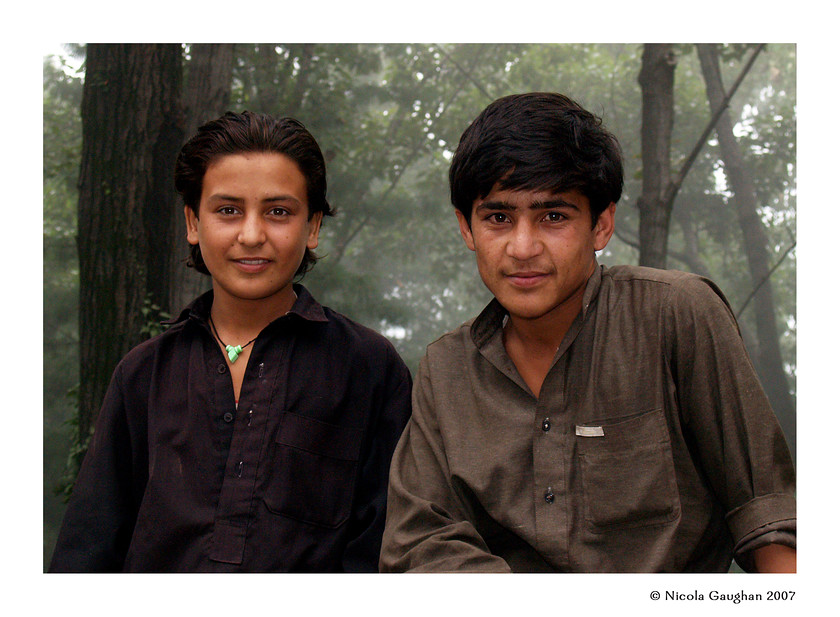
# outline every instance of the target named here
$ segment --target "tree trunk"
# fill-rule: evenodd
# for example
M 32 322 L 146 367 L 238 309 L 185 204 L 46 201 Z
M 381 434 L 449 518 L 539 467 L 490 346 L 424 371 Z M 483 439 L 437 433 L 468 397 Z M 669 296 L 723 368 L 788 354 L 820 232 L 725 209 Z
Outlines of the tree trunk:
M 733 122 L 726 110 L 718 121 L 716 129 L 725 171 L 732 192 L 746 252 L 752 281 L 756 290 L 753 300 L 753 306 L 758 344 L 757 371 L 792 448 L 795 443 L 795 407 L 781 356 L 772 284 L 769 275 L 769 243 L 758 211 L 759 205 L 751 175 L 744 163 L 743 157 L 733 132 Z M 697 44 L 697 50 L 705 81 L 710 108 L 713 112 L 720 106 L 724 98 L 724 90 L 720 70 L 717 48 L 715 44 Z
M 661 268 L 666 268 L 668 240 L 672 202 L 665 200 L 671 177 L 670 160 L 670 144 L 674 115 L 674 75 L 677 60 L 671 44 L 645 44 L 642 59 L 642 66 L 638 78 L 642 93 L 641 151 L 643 168 L 641 193 L 637 203 L 639 214 L 640 265 Z
M 168 176 L 171 185 L 175 158 L 183 142 L 194 134 L 199 126 L 220 116 L 227 111 L 230 99 L 234 58 L 234 44 L 195 44 L 190 46 L 190 60 L 186 68 L 187 74 L 185 90 L 182 99 L 185 118 L 180 142 L 171 150 L 173 159 Z M 173 234 L 166 253 L 169 257 L 167 268 L 170 282 L 170 291 L 166 309 L 173 314 L 202 292 L 210 287 L 210 278 L 185 265 L 189 252 L 189 246 L 185 239 L 185 226 L 182 203 L 173 192 L 171 213 Z
M 79 333 L 80 341 L 79 440 L 83 444 L 94 422 L 113 371 L 120 358 L 142 340 L 144 299 L 159 302 L 168 296 L 167 277 L 160 275 L 167 251 L 172 198 L 171 163 L 172 139 L 178 122 L 177 103 L 180 92 L 181 50 L 179 45 L 90 44 L 87 49 L 86 74 L 82 104 L 82 157 L 79 183 L 78 232 L 80 303 Z

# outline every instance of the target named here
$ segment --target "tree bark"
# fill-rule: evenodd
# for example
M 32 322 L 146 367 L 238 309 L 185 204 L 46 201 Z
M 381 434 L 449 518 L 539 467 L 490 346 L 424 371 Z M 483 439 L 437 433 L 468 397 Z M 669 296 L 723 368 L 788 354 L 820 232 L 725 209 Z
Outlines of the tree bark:
M 180 94 L 181 50 L 179 45 L 90 44 L 87 49 L 86 72 L 82 104 L 82 155 L 79 184 L 78 235 L 80 302 L 79 334 L 80 340 L 79 443 L 84 443 L 94 422 L 116 363 L 142 339 L 144 299 L 160 302 L 168 296 L 167 277 L 159 275 L 168 248 L 165 241 L 169 236 L 171 195 L 171 155 L 173 134 L 177 125 L 177 102 Z
M 772 283 L 769 277 L 769 242 L 759 214 L 759 205 L 751 175 L 744 162 L 743 156 L 733 133 L 733 123 L 729 113 L 725 111 L 718 121 L 716 129 L 725 171 L 733 195 L 751 276 L 755 289 L 753 304 L 758 344 L 757 371 L 792 448 L 795 443 L 795 408 L 783 362 L 780 348 Z M 714 112 L 724 101 L 724 91 L 716 44 L 697 44 L 697 50 L 704 77 L 710 109 Z
M 670 160 L 670 144 L 674 115 L 674 74 L 677 61 L 671 44 L 645 44 L 642 57 L 642 65 L 638 78 L 642 93 L 641 151 L 643 164 L 641 193 L 637 203 L 639 210 L 640 265 L 661 268 L 666 268 L 671 209 L 673 201 L 665 200 L 671 177 Z
M 190 60 L 186 67 L 187 77 L 182 100 L 184 119 L 180 142 L 172 148 L 172 163 L 169 168 L 168 180 L 171 186 L 175 158 L 183 142 L 195 133 L 199 126 L 222 115 L 228 108 L 231 92 L 234 57 L 234 44 L 192 44 L 190 48 Z M 182 203 L 173 192 L 171 213 L 173 234 L 170 239 L 166 272 L 170 281 L 170 294 L 165 306 L 167 311 L 174 314 L 203 291 L 210 288 L 210 278 L 185 265 L 189 252 L 189 246 L 185 239 L 185 227 Z

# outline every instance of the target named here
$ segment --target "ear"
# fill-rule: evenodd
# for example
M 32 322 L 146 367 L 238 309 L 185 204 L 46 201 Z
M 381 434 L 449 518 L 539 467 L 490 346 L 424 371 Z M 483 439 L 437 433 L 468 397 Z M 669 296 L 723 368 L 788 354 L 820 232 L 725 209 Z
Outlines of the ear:
M 595 251 L 601 250 L 606 247 L 614 231 L 615 225 L 615 211 L 616 207 L 615 203 L 611 203 L 600 215 L 596 223 L 594 231 L 595 237 L 594 239 Z
M 455 212 L 459 225 L 461 235 L 466 245 L 471 251 L 475 251 L 475 245 L 470 225 L 466 218 L 461 211 L 456 209 Z
M 185 206 L 184 209 L 186 225 L 186 234 L 188 243 L 192 245 L 196 245 L 199 243 L 198 228 L 198 218 L 190 206 Z
M 314 213 L 308 222 L 309 232 L 307 243 L 307 248 L 314 249 L 318 247 L 318 242 L 319 232 L 323 217 L 323 213 L 319 211 Z

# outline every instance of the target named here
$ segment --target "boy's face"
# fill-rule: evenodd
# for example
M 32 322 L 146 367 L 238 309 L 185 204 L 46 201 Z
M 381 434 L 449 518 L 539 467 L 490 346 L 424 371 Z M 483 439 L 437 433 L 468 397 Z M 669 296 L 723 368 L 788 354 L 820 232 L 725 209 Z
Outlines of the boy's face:
M 199 245 L 203 259 L 212 277 L 215 298 L 277 301 L 281 304 L 293 301 L 292 282 L 307 248 L 314 249 L 317 245 L 322 216 L 320 212 L 308 218 L 306 181 L 295 162 L 288 157 L 275 153 L 244 153 L 224 156 L 211 164 L 205 172 L 197 217 L 190 207 L 185 207 L 188 243 Z
M 578 311 L 586 283 L 594 268 L 594 252 L 605 247 L 613 232 L 615 207 L 613 203 L 601 215 L 593 229 L 588 199 L 576 190 L 557 194 L 546 191 L 516 190 L 499 190 L 498 185 L 484 198 L 475 199 L 469 224 L 461 212 L 456 211 L 462 236 L 468 248 L 475 251 L 479 273 L 484 283 L 513 318 L 536 320 L 565 310 Z

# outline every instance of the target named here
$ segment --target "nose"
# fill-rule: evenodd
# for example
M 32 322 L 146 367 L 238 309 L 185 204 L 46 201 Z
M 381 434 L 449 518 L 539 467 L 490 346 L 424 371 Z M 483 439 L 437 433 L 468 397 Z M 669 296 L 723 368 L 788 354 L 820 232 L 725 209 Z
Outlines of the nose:
M 527 221 L 519 220 L 511 230 L 508 242 L 506 246 L 507 255 L 519 261 L 525 261 L 538 256 L 543 252 L 543 245 L 538 233 Z
M 238 238 L 239 243 L 248 246 L 259 246 L 265 242 L 265 237 L 264 222 L 262 218 L 259 214 L 249 214 L 244 217 L 239 231 Z

